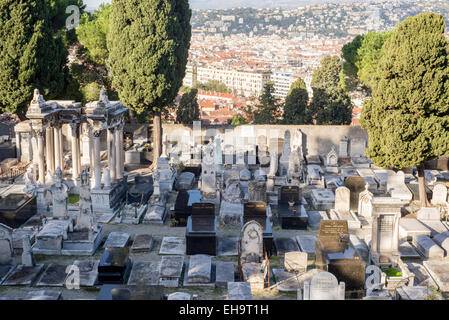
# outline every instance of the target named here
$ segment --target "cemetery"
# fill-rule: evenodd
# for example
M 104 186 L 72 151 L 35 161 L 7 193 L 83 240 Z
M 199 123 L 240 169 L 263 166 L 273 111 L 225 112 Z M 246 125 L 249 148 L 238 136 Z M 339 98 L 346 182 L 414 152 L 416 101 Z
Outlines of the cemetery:
M 414 300 L 448 299 L 449 293 L 448 157 L 426 163 L 425 178 L 430 207 L 419 207 L 417 171 L 412 168 L 393 169 L 377 167 L 365 155 L 368 134 L 358 127 L 340 126 L 331 128 L 324 126 L 202 126 L 163 125 L 163 152 L 153 170 L 148 169 L 147 145 L 152 143 L 149 127 L 124 124 L 127 110 L 120 102 L 111 102 L 103 91 L 98 100 L 85 105 L 74 101 L 48 101 L 36 90 L 26 114 L 27 120 L 14 126 L 15 137 L 5 137 L 5 141 L 12 141 L 16 150 L 9 160 L 0 165 L 20 165 L 23 169 L 17 177 L 0 185 L 0 299 L 81 300 Z M 68 288 L 79 285 L 75 291 Z

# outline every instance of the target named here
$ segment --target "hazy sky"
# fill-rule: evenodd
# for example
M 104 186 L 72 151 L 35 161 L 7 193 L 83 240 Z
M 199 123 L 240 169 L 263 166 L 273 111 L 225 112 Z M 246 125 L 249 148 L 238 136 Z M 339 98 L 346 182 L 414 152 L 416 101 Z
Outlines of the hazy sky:
M 190 4 L 191 8 L 196 9 L 222 9 L 236 7 L 251 7 L 262 8 L 285 7 L 296 7 L 315 4 L 324 3 L 353 2 L 362 2 L 368 0 L 225 0 L 227 1 L 219 0 L 190 0 Z M 99 4 L 106 2 L 111 2 L 111 0 L 84 0 L 84 3 L 87 5 L 88 9 L 94 9 L 98 8 Z

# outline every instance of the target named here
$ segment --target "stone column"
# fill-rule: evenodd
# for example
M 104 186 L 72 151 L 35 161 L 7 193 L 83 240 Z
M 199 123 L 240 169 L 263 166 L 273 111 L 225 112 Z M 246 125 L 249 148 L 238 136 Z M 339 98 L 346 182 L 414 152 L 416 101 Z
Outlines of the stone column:
M 59 165 L 63 172 L 64 170 L 64 155 L 63 138 L 62 129 L 62 125 L 61 125 L 58 131 L 59 133 L 59 140 L 60 158 L 60 163 Z
M 108 153 L 108 167 L 110 171 L 110 175 L 112 183 L 115 183 L 116 177 L 116 150 L 115 143 L 116 145 L 115 132 L 115 128 L 109 128 L 107 132 Z
M 86 123 L 82 125 L 82 131 L 83 133 L 81 139 L 82 148 L 81 149 L 82 153 L 81 164 L 83 166 L 91 166 L 92 163 L 91 158 L 91 144 L 90 133 L 90 129 Z
M 61 137 L 60 131 L 61 133 L 61 127 L 62 126 L 58 125 L 54 127 L 54 154 L 55 168 L 60 167 L 62 171 L 63 169 L 63 164 L 61 148 L 62 144 Z
M 101 130 L 96 130 L 92 132 L 93 136 L 94 143 L 93 154 L 93 162 L 94 174 L 95 180 L 94 189 L 101 189 L 101 166 L 100 149 L 100 145 L 101 143 L 100 138 L 101 134 Z
M 116 168 L 115 166 L 116 174 L 116 179 L 121 180 L 123 176 L 122 175 L 122 161 L 123 157 L 122 155 L 123 151 L 122 140 L 123 132 L 123 128 L 121 125 L 116 128 L 115 133 L 115 144 L 116 150 L 115 148 Z
M 48 173 L 52 174 L 55 170 L 54 146 L 53 135 L 53 128 L 51 127 L 47 127 L 46 130 L 46 157 L 47 173 Z
M 44 142 L 44 128 L 40 128 L 35 131 L 36 132 L 38 149 L 38 160 L 39 176 L 38 181 L 41 185 L 45 184 L 45 162 L 44 157 L 45 159 Z
M 71 137 L 72 159 L 72 177 L 75 182 L 78 178 L 80 173 L 79 168 L 80 170 L 80 164 L 79 143 L 79 124 L 77 123 L 71 123 Z

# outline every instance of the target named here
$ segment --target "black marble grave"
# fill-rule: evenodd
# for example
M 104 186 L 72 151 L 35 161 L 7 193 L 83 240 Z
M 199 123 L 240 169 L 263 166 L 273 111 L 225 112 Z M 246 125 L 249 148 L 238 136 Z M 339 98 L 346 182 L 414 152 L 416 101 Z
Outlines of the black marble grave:
M 124 284 L 132 266 L 131 261 L 129 257 L 129 248 L 106 248 L 100 260 L 98 268 L 98 284 Z
M 0 199 L 0 223 L 4 224 L 14 229 L 18 228 L 21 226 L 36 213 L 36 197 L 24 194 L 9 194 L 9 195 Z
M 174 207 L 172 211 L 172 218 L 177 221 L 176 226 L 179 227 L 184 227 L 187 225 L 187 221 L 192 212 L 192 203 L 196 203 L 201 201 L 201 192 L 198 190 L 189 190 L 187 191 L 183 190 L 178 192 L 178 193 Z
M 307 230 L 308 222 L 308 216 L 304 208 L 301 203 L 301 199 L 302 197 L 300 188 L 297 186 L 285 186 L 280 188 L 280 195 L 278 207 L 279 207 L 279 216 L 282 229 Z
M 154 190 L 153 183 L 153 178 L 150 176 L 146 176 L 136 175 L 134 183 L 128 190 L 127 199 L 127 203 L 130 204 L 136 203 L 143 204 L 148 202 Z
M 216 234 L 217 233 L 216 229 L 217 219 L 215 216 L 215 205 L 210 203 L 194 203 L 192 206 L 192 211 L 191 215 L 188 219 L 186 231 L 186 255 L 205 254 L 215 256 L 216 254 L 217 241 Z
M 349 241 L 349 234 L 347 221 L 342 221 L 329 220 L 325 221 L 321 221 L 315 249 L 316 261 L 316 267 L 327 271 L 335 275 L 339 281 L 345 282 L 347 290 L 363 290 L 365 283 L 365 274 L 366 264 Z
M 242 230 L 244 225 L 248 222 L 253 220 L 257 222 L 261 225 L 263 229 L 263 233 L 264 249 L 267 253 L 268 257 L 270 257 L 275 254 L 275 250 L 273 233 L 271 224 L 266 212 L 267 206 L 265 202 L 249 202 L 244 204 L 244 211 L 242 225 Z

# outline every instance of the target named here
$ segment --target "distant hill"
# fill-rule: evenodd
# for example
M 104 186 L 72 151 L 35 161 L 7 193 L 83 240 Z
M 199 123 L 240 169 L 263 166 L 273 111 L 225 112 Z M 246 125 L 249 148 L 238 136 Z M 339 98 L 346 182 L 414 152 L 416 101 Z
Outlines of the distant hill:
M 271 8 L 275 8 L 279 7 L 286 8 L 293 8 L 310 5 L 314 5 L 328 3 L 342 3 L 367 2 L 367 0 L 229 0 L 225 1 L 221 0 L 190 0 L 190 5 L 192 9 L 227 9 L 235 7 Z M 111 0 L 84 0 L 88 10 L 95 10 L 102 2 L 111 2 Z M 381 2 L 381 0 L 371 0 L 371 2 Z

